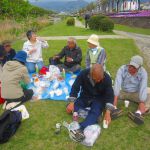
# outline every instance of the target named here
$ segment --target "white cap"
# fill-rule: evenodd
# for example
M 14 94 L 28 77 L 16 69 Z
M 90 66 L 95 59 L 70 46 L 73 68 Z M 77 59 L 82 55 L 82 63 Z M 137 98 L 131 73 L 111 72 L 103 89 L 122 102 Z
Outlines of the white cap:
M 96 46 L 99 46 L 99 38 L 96 34 L 92 34 L 88 39 L 87 42 L 88 42 Z
M 131 59 L 130 64 L 131 65 L 138 69 L 140 67 L 143 65 L 143 58 L 141 56 L 137 55 L 135 57 L 134 55 Z

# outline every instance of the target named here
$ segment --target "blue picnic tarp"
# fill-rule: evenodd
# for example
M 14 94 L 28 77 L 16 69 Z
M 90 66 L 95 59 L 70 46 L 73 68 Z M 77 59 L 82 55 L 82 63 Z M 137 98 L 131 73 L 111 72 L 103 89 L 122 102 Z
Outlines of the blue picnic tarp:
M 71 87 L 74 82 L 77 75 L 78 74 L 66 73 L 65 75 L 65 79 L 61 81 L 60 81 L 56 79 L 55 79 L 51 81 L 45 78 L 44 77 L 37 74 L 36 73 L 36 77 L 37 77 L 39 81 L 38 84 L 35 84 L 32 74 L 30 74 L 30 77 L 31 81 L 28 85 L 28 89 L 33 89 L 34 93 L 34 96 L 37 97 L 39 98 L 37 99 L 46 100 L 59 100 L 66 101 L 69 96 L 70 90 L 71 92 Z

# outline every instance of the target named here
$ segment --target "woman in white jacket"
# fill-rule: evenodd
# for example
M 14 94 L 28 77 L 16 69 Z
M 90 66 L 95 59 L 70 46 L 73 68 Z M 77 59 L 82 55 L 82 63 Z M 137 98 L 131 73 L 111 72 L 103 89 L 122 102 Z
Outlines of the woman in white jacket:
M 36 65 L 37 65 L 39 70 L 44 66 L 43 62 L 42 53 L 42 48 L 48 48 L 49 45 L 48 45 L 47 41 L 42 40 L 38 39 L 37 38 L 37 37 L 34 31 L 30 30 L 26 33 L 28 39 L 29 40 L 25 42 L 23 46 L 23 49 L 26 53 L 27 51 L 28 58 L 27 56 L 27 61 L 26 65 L 28 69 L 29 74 L 30 73 L 34 73 L 36 70 Z

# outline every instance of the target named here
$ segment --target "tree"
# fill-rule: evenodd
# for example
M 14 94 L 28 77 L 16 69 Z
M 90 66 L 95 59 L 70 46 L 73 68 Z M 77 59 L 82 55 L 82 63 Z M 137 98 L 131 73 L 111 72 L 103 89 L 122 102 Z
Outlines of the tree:
M 22 18 L 28 18 L 30 16 L 34 17 L 41 16 L 43 15 L 52 13 L 52 11 L 50 11 L 34 6 L 31 5 L 28 1 L 29 0 L 0 0 L 0 16 L 4 18 L 6 18 L 4 17 L 17 19 Z

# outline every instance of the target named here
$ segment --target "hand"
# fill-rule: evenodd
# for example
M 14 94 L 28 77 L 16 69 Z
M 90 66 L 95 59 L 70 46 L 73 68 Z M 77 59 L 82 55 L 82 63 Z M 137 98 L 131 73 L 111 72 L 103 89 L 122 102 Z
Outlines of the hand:
M 72 62 L 74 60 L 70 57 L 67 57 L 66 60 L 68 62 Z
M 105 119 L 108 124 L 108 126 L 111 122 L 111 118 L 109 109 L 108 111 L 107 109 L 104 117 L 104 121 Z
M 30 50 L 29 53 L 30 54 L 34 53 L 36 50 L 36 48 L 34 48 Z
M 55 56 L 54 55 L 53 60 L 61 58 L 59 56 Z
M 145 113 L 146 110 L 144 102 L 140 102 L 139 105 L 138 109 L 140 110 L 142 114 Z

